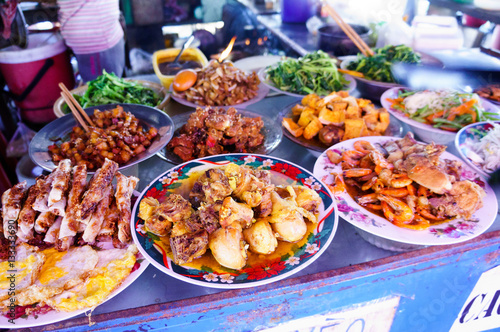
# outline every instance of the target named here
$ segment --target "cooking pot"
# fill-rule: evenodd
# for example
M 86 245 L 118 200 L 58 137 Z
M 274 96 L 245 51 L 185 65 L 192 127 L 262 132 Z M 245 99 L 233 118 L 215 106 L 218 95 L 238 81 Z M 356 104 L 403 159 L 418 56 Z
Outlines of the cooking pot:
M 318 29 L 319 38 L 318 41 L 318 48 L 326 52 L 332 52 L 335 56 L 352 55 L 356 54 L 360 51 L 355 45 L 338 25 L 325 25 Z M 360 25 L 351 24 L 351 27 L 368 45 L 371 31 L 368 27 Z

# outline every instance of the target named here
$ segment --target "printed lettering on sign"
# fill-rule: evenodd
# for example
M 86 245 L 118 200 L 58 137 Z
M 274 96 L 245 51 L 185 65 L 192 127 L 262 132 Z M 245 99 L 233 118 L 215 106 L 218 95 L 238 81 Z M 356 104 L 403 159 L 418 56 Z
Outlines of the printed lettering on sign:
M 472 331 L 479 331 L 492 329 L 500 327 L 500 266 L 498 266 L 482 274 L 468 298 L 465 302 L 452 327 L 449 332 Z

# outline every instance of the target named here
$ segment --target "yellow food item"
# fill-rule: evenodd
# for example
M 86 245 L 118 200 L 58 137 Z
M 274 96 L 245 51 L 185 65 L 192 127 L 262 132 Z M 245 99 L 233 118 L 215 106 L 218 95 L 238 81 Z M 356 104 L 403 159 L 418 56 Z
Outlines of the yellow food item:
M 383 135 L 387 129 L 390 123 L 389 113 L 384 109 L 376 109 L 370 100 L 361 98 L 357 99 L 350 95 L 345 91 L 339 91 L 322 98 L 314 94 L 308 95 L 302 98 L 301 103 L 294 105 L 291 109 L 291 118 L 283 118 L 282 124 L 294 137 L 298 137 L 302 136 L 306 139 L 312 139 L 316 137 L 324 144 L 330 145 L 348 139 L 363 136 L 368 136 Z M 346 120 L 354 120 L 356 121 L 349 121 L 347 125 Z
M 197 74 L 194 70 L 188 69 L 180 71 L 179 71 L 174 78 L 173 85 L 173 89 L 178 92 L 186 91 L 188 89 L 193 86 L 196 82 L 197 78 Z
M 344 138 L 342 139 L 347 140 L 353 138 L 361 137 L 364 130 L 365 132 L 366 130 L 366 126 L 363 119 L 346 119 L 345 122 L 345 131 Z
M 305 127 L 303 135 L 305 139 L 311 139 L 319 133 L 319 132 L 323 127 L 323 126 L 317 117 L 314 117 L 312 121 Z
M 297 124 L 290 118 L 283 118 L 282 123 L 282 124 L 293 136 L 298 137 L 302 136 L 304 129 Z

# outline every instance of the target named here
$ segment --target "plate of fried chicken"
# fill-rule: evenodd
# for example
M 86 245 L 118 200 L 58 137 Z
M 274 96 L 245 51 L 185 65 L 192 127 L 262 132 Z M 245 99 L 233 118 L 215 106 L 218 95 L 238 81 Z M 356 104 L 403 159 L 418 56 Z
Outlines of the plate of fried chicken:
M 390 137 L 366 137 L 345 141 L 332 146 L 319 157 L 314 168 L 315 176 L 325 182 L 334 193 L 338 206 L 340 216 L 351 224 L 372 235 L 398 244 L 409 244 L 419 246 L 452 244 L 469 240 L 485 232 L 495 220 L 497 211 L 497 202 L 495 193 L 483 178 L 454 155 L 445 151 L 446 146 L 432 143 L 428 144 L 419 142 L 414 139 L 412 133 L 408 133 L 404 138 Z M 400 248 L 394 247 L 386 249 L 397 250 Z
M 332 241 L 336 231 L 338 222 L 335 202 L 328 188 L 305 169 L 284 160 L 269 156 L 253 154 L 224 154 L 197 159 L 174 167 L 158 177 L 142 192 L 133 209 L 132 235 L 141 253 L 156 267 L 170 276 L 193 284 L 215 288 L 242 288 L 262 285 L 288 277 L 307 267 L 323 253 Z

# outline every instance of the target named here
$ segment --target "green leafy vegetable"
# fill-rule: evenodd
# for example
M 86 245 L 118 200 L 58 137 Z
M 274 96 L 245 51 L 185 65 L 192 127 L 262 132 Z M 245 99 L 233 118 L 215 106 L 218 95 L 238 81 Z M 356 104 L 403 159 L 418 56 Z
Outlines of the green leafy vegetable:
M 323 96 L 330 94 L 332 92 L 346 89 L 347 81 L 342 74 L 338 72 L 336 65 L 337 61 L 324 52 L 320 50 L 308 54 L 303 57 L 296 59 L 287 59 L 270 68 L 267 72 L 268 79 L 278 88 L 284 91 L 305 95 L 313 93 Z
M 88 87 L 83 96 L 74 95 L 74 96 L 83 108 L 106 104 L 117 103 L 122 103 L 139 104 L 154 107 L 161 103 L 161 98 L 155 91 L 137 82 L 125 80 L 116 76 L 115 74 L 103 71 L 103 74 L 88 83 Z M 65 104 L 62 112 L 68 113 L 70 108 Z
M 369 57 L 366 57 L 360 53 L 358 53 L 357 60 L 350 63 L 347 67 L 347 69 L 363 73 L 366 78 L 372 80 L 391 83 L 395 82 L 394 78 L 391 72 L 391 65 L 398 62 L 419 64 L 421 60 L 420 55 L 412 50 L 413 49 L 405 45 L 399 45 L 395 46 L 391 45 L 384 46 L 386 47 L 372 49 L 375 54 Z

